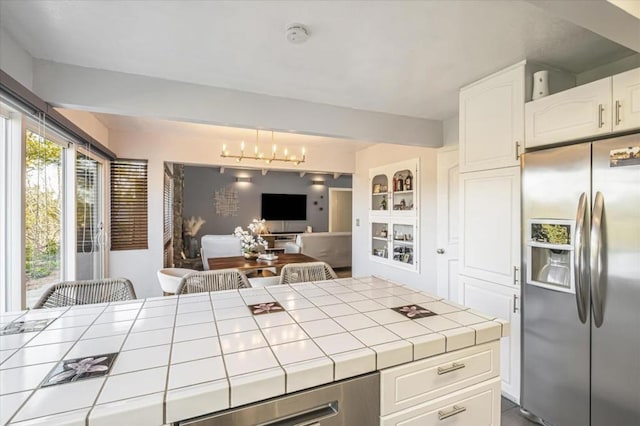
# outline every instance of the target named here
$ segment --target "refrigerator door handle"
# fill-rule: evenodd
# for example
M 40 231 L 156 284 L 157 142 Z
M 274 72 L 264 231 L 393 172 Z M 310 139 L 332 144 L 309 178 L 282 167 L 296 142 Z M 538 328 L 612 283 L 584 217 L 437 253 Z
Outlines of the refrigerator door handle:
M 592 306 L 594 322 L 596 327 L 600 327 L 603 322 L 603 298 L 602 289 L 605 284 L 606 275 L 604 271 L 603 253 L 605 249 L 603 235 L 603 228 L 604 198 L 601 192 L 597 192 L 594 201 L 591 231 L 590 256 L 591 283 L 592 299 Z
M 583 192 L 579 199 L 576 217 L 576 227 L 574 243 L 574 262 L 575 292 L 579 318 L 582 323 L 586 323 L 588 306 L 587 305 L 588 298 L 586 289 L 589 289 L 589 280 L 588 261 L 585 252 L 585 239 L 588 238 L 588 230 L 586 220 L 588 202 L 587 199 L 587 194 Z

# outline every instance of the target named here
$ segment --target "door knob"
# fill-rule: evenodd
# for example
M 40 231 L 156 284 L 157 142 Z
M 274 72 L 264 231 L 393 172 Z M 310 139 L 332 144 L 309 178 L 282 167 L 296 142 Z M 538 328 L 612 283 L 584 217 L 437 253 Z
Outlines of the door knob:
M 441 248 L 440 248 L 438 249 L 437 250 L 437 254 L 444 254 L 445 252 L 445 250 Z

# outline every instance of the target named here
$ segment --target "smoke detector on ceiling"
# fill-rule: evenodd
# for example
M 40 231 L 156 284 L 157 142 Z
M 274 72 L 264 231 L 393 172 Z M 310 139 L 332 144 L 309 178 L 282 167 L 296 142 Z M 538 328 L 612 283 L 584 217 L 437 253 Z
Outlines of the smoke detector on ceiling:
M 305 42 L 309 35 L 308 30 L 302 24 L 296 23 L 292 23 L 287 26 L 286 32 L 286 36 L 288 41 L 295 44 L 299 44 Z

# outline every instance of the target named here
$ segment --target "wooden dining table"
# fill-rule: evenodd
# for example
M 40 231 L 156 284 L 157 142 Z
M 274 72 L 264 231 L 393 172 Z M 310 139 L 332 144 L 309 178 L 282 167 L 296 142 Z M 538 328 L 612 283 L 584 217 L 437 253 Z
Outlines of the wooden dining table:
M 275 268 L 278 276 L 283 266 L 287 264 L 296 263 L 315 262 L 319 260 L 300 253 L 278 253 L 276 259 L 272 260 L 252 259 L 247 259 L 242 256 L 224 257 L 209 258 L 207 259 L 210 270 L 217 270 L 222 269 L 235 268 L 243 271 L 247 271 L 270 268 Z

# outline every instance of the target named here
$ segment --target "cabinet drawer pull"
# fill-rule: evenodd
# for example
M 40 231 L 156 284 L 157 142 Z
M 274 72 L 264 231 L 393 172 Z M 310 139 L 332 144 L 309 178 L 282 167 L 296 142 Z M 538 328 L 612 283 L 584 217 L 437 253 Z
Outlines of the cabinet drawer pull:
M 621 103 L 619 100 L 616 100 L 615 105 L 615 124 L 620 126 L 621 120 L 622 122 L 620 113 Z
M 465 409 L 467 408 L 455 405 L 454 405 L 451 410 L 447 412 L 443 411 L 438 411 L 438 416 L 439 420 L 443 420 L 461 413 L 467 410 Z
M 602 104 L 599 104 L 598 107 L 598 128 L 602 128 L 604 125 L 603 119 L 604 107 Z
M 446 367 L 446 368 L 442 367 L 438 367 L 437 370 L 437 375 L 441 375 L 455 371 L 466 367 L 464 363 L 458 363 L 454 362 L 450 367 Z

